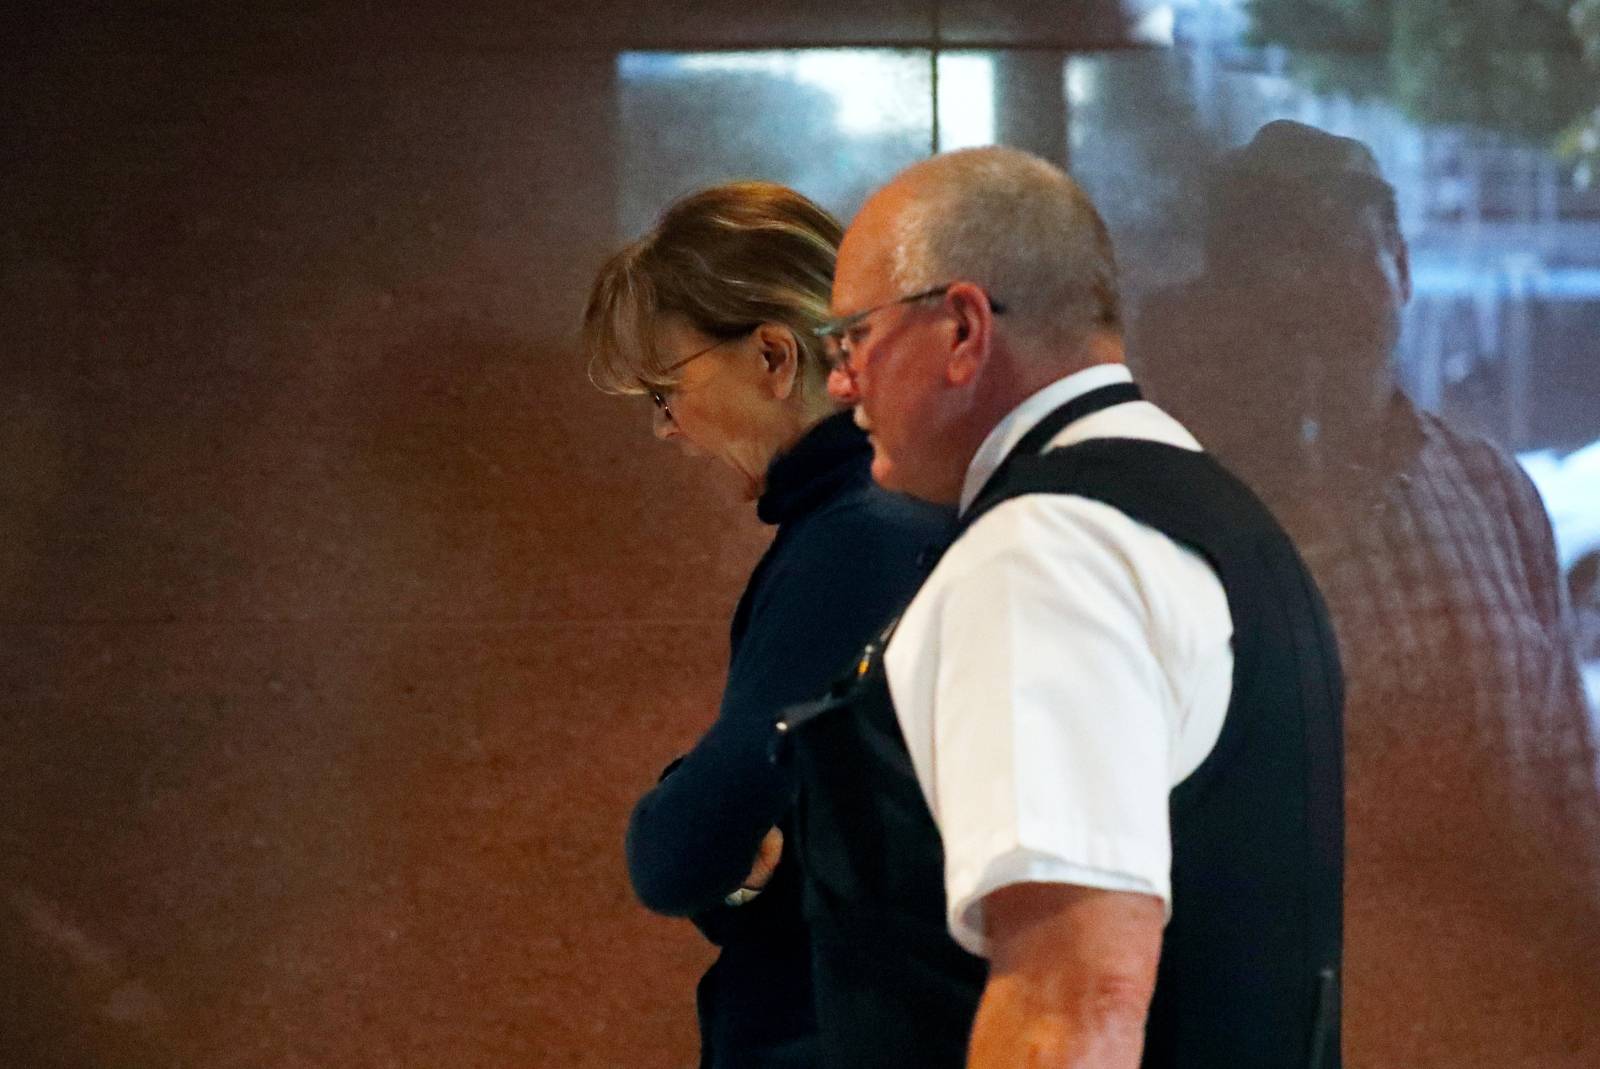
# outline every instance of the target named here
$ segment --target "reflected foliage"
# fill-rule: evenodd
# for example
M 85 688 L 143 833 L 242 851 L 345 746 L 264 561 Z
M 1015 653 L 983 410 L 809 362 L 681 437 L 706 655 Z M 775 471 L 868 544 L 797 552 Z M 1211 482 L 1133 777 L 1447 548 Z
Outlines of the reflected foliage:
M 1288 48 L 1291 70 L 1316 88 L 1389 99 L 1413 119 L 1427 124 L 1467 124 L 1539 143 L 1580 151 L 1581 131 L 1592 127 L 1600 97 L 1600 3 L 1595 0 L 1526 0 L 1513 4 L 1487 0 L 1254 0 L 1249 5 L 1254 43 Z

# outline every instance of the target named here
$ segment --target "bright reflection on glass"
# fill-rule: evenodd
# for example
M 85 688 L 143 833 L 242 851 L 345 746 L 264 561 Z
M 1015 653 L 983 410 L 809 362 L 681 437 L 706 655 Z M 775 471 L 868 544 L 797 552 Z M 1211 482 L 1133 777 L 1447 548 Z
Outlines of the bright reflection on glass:
M 634 78 L 677 74 L 687 77 L 724 74 L 757 75 L 823 91 L 831 99 L 837 131 L 853 137 L 928 129 L 928 113 L 926 60 L 910 53 L 855 49 L 804 49 L 798 50 L 675 54 L 625 53 L 619 59 L 619 70 L 625 82 Z
M 987 54 L 954 52 L 941 54 L 938 59 L 938 108 L 941 150 L 949 150 L 995 144 L 995 70 L 993 57 Z
M 796 49 L 767 51 L 691 53 L 623 52 L 617 59 L 619 110 L 619 232 L 632 236 L 646 228 L 670 200 L 693 189 L 732 179 L 761 178 L 797 188 L 841 217 L 849 218 L 871 190 L 903 167 L 927 155 L 932 141 L 932 78 L 929 52 L 910 50 Z
M 1066 66 L 1065 81 L 1065 91 L 1069 105 L 1078 106 L 1093 104 L 1097 96 L 1099 67 L 1093 63 L 1075 62 L 1068 62 Z
M 1178 13 L 1175 9 L 1181 7 L 1189 10 L 1199 5 L 1196 0 L 1188 0 L 1177 4 L 1162 2 L 1158 0 L 1124 0 L 1123 9 L 1130 25 L 1129 39 L 1144 46 L 1171 46 L 1174 42 Z

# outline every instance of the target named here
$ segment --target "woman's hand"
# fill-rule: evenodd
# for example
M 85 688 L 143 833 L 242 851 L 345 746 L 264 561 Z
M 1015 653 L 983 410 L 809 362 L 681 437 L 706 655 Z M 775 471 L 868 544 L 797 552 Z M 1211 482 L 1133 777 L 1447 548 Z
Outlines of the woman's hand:
M 743 882 L 743 887 L 755 890 L 763 888 L 771 878 L 782 856 L 783 838 L 781 831 L 776 827 L 772 827 L 766 834 L 759 845 L 757 854 L 750 872 Z

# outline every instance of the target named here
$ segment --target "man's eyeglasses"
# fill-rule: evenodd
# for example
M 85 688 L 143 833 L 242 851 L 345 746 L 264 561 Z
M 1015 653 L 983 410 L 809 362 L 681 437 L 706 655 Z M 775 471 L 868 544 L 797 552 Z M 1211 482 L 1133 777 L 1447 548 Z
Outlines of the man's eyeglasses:
M 753 326 L 750 330 L 715 342 L 667 366 L 657 373 L 662 376 L 668 375 L 682 368 L 695 360 L 724 345 L 747 336 L 755 330 Z M 648 388 L 647 393 L 656 407 L 660 410 L 669 421 L 674 420 L 666 394 L 669 388 Z
M 827 321 L 812 332 L 824 342 L 824 359 L 830 370 L 841 370 L 853 377 L 850 365 L 853 335 L 859 326 L 871 315 L 889 308 L 943 296 L 957 283 L 953 281 L 901 297 L 850 315 Z M 1006 305 L 988 296 L 991 309 L 997 315 L 1005 312 Z

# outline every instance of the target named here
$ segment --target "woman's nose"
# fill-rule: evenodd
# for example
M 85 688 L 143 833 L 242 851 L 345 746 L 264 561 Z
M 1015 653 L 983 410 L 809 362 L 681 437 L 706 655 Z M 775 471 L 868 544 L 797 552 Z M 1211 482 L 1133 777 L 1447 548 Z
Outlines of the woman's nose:
M 677 436 L 679 431 L 673 419 L 664 407 L 657 406 L 652 409 L 652 433 L 659 440 L 665 441 Z

